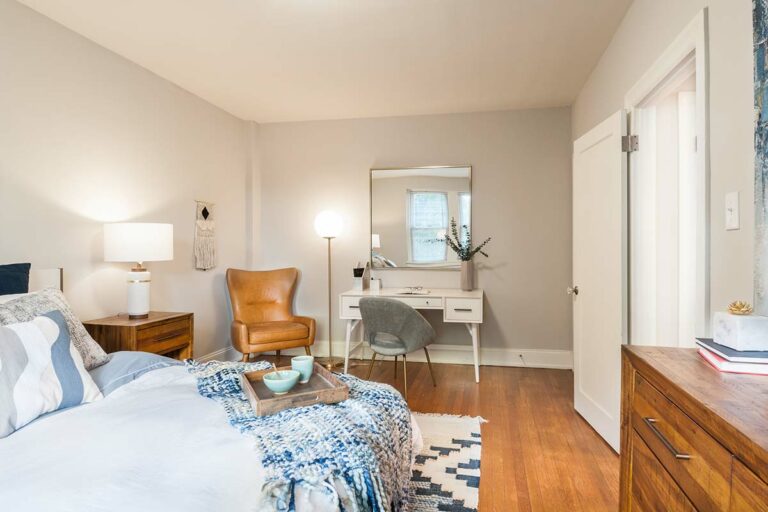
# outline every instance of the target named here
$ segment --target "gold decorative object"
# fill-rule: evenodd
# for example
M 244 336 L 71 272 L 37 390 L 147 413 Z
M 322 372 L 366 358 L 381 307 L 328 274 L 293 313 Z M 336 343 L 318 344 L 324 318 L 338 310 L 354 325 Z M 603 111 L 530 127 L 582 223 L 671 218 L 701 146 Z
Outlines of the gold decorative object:
M 729 313 L 736 315 L 750 315 L 753 311 L 752 305 L 747 302 L 743 301 L 734 301 L 729 305 L 728 309 Z

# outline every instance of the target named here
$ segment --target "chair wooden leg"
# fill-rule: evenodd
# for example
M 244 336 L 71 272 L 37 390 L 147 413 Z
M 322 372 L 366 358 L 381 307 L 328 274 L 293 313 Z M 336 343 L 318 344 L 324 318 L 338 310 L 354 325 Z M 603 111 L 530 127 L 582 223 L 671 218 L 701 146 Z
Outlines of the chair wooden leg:
M 424 346 L 424 350 L 426 357 L 431 378 L 433 383 L 433 387 L 436 387 L 436 380 L 434 374 L 433 369 L 427 348 L 425 347 Z
M 248 353 L 243 353 L 242 360 L 242 362 L 248 362 L 249 360 L 250 354 Z
M 278 350 L 276 352 L 276 357 L 275 366 L 278 367 L 280 366 L 281 352 L 282 351 Z
M 312 356 L 311 351 L 309 346 L 305 346 L 305 352 L 307 356 Z
M 404 397 L 407 402 L 408 397 L 407 386 L 407 357 L 404 353 L 403 358 L 403 368 L 404 390 Z
M 372 354 L 371 361 L 366 379 L 366 380 L 370 380 L 372 373 L 376 356 L 377 355 L 374 351 Z
M 398 356 L 394 356 L 394 378 L 396 381 L 397 377 L 397 370 Z

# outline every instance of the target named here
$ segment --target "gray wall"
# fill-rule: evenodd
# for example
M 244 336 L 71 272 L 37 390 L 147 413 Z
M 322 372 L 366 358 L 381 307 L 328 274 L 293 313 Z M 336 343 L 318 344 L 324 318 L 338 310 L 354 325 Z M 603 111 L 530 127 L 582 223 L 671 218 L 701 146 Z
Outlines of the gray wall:
M 369 168 L 472 164 L 473 224 L 476 239 L 494 236 L 488 248 L 490 259 L 479 259 L 479 284 L 487 293 L 482 345 L 488 347 L 571 349 L 571 303 L 564 291 L 571 279 L 571 157 L 570 108 L 502 112 L 295 123 L 261 124 L 259 130 L 262 201 L 261 207 L 262 267 L 295 266 L 303 271 L 297 302 L 299 312 L 319 318 L 318 340 L 327 340 L 325 242 L 313 230 L 313 219 L 320 210 L 335 209 L 347 219 L 345 233 L 333 242 L 333 294 L 334 340 L 343 340 L 343 324 L 338 318 L 338 293 L 351 288 L 351 269 L 358 260 L 365 261 L 369 247 Z M 459 287 L 459 272 L 405 270 L 380 272 L 386 286 L 413 285 Z M 447 326 L 440 343 L 467 343 L 468 336 L 462 325 Z M 436 325 L 439 317 L 429 315 Z
M 3 226 L 0 247 L 0 262 L 30 261 L 37 268 L 64 267 L 65 293 L 82 320 L 111 315 L 125 310 L 125 274 L 130 264 L 104 264 L 102 253 L 102 224 L 108 222 L 132 220 L 174 223 L 175 231 L 175 261 L 148 264 L 153 274 L 152 307 L 157 310 L 194 311 L 197 357 L 229 346 L 229 322 L 223 273 L 227 266 L 244 266 L 249 247 L 253 253 L 252 231 L 247 228 L 246 183 L 257 193 L 258 180 L 250 177 L 251 144 L 248 124 L 15 2 L 0 0 L 0 222 Z M 218 268 L 205 273 L 193 269 L 192 239 L 194 231 L 195 198 L 216 202 Z
M 724 310 L 731 301 L 741 299 L 752 301 L 753 293 L 754 187 L 752 12 L 752 3 L 748 0 L 638 0 L 633 3 L 608 48 L 585 85 L 573 107 L 573 136 L 574 140 L 624 105 L 625 94 L 703 7 L 709 6 L 709 81 L 710 119 L 711 191 L 710 238 L 711 248 L 711 307 L 713 311 Z M 740 191 L 741 229 L 737 231 L 725 231 L 724 197 L 730 191 Z

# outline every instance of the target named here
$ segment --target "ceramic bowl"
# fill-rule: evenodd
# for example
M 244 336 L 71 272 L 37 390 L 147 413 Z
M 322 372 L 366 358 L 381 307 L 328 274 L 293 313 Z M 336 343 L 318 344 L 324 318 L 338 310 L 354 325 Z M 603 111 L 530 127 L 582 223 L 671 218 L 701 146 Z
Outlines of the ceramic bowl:
M 295 370 L 283 370 L 275 372 L 269 372 L 263 376 L 263 382 L 269 389 L 277 395 L 281 395 L 286 393 L 292 389 L 297 383 L 301 374 Z

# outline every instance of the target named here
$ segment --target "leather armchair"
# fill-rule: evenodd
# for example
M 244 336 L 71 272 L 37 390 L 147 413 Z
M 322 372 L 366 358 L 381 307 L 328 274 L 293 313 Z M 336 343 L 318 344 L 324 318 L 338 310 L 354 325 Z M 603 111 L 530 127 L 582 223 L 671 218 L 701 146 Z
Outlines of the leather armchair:
M 233 347 L 243 354 L 243 361 L 249 361 L 250 354 L 275 351 L 279 359 L 281 350 L 290 348 L 305 347 L 306 354 L 311 355 L 310 346 L 314 343 L 316 324 L 314 319 L 293 314 L 293 299 L 299 271 L 295 268 L 290 268 L 267 271 L 249 271 L 229 268 L 226 277 L 234 320 L 231 327 L 231 336 Z

